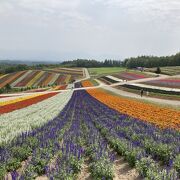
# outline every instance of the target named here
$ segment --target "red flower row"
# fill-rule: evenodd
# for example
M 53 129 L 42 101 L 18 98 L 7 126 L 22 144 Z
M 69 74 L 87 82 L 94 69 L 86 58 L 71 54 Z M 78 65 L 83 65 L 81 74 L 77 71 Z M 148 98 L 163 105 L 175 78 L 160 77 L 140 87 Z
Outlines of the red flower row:
M 35 104 L 46 99 L 51 97 L 59 93 L 47 93 L 49 94 L 44 94 L 33 98 L 22 101 L 17 102 L 12 104 L 5 105 L 0 107 L 0 114 L 8 113 L 16 110 L 24 108 L 33 104 Z

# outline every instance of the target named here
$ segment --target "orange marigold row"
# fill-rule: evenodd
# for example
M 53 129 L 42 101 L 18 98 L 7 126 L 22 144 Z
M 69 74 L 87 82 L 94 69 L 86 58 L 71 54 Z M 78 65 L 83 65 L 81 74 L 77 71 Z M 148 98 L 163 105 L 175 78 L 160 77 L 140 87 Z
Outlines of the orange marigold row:
M 82 85 L 85 87 L 90 87 L 95 86 L 88 80 L 86 80 L 82 82 Z
M 127 114 L 135 118 L 141 119 L 141 120 L 152 123 L 162 128 L 174 128 L 180 130 L 180 111 L 166 108 L 163 108 L 158 106 L 145 103 L 134 100 L 129 99 L 112 95 L 102 90 L 98 89 L 90 89 L 92 90 L 87 90 L 88 93 L 97 99 L 101 102 L 114 109 L 122 113 Z M 87 85 L 86 84 L 83 83 L 83 86 Z

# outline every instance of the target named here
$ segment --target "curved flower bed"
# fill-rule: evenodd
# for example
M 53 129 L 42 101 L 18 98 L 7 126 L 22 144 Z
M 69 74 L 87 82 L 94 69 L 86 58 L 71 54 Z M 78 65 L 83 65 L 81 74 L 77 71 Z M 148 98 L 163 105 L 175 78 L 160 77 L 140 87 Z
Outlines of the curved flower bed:
M 72 97 L 63 110 L 54 118 L 49 116 L 47 122 L 45 119 L 48 115 L 43 113 L 50 112 L 52 108 L 41 104 L 40 109 L 34 106 L 34 110 L 29 112 L 25 111 L 23 116 L 23 111 L 9 114 L 9 121 L 16 124 L 7 123 L 4 119 L 8 114 L 4 115 L 2 125 L 0 119 L 0 127 L 6 128 L 6 126 L 11 126 L 3 132 L 9 131 L 5 136 L 6 137 L 13 135 L 14 126 L 16 126 L 15 133 L 18 133 L 19 127 L 27 128 L 27 126 L 31 128 L 37 125 L 40 121 L 40 128 L 33 128 L 30 132 L 28 131 L 23 133 L 19 132 L 20 135 L 9 142 L 4 144 L 0 150 L 0 154 L 4 154 L 0 158 L 0 178 L 3 179 L 32 179 L 78 179 L 77 175 L 84 170 L 83 165 L 85 159 L 88 159 L 87 165 L 93 179 L 121 179 L 116 172 L 117 164 L 114 162 L 115 158 L 122 161 L 122 156 L 131 167 L 136 168 L 138 172 L 136 178 L 139 172 L 143 179 L 178 179 L 179 166 L 180 140 L 179 132 L 171 129 L 160 129 L 151 124 L 118 112 L 93 97 L 84 90 L 74 92 Z M 55 103 L 60 103 L 60 94 L 54 97 Z M 21 167 L 21 162 L 25 162 L 25 166 Z M 8 178 L 8 173 L 12 176 Z M 130 179 L 135 179 L 132 175 Z M 116 157 L 116 154 L 121 155 Z M 65 94 L 63 96 L 66 100 Z
M 39 71 L 37 75 L 36 73 L 36 76 L 31 79 L 27 84 L 27 85 L 25 86 L 30 87 L 42 76 L 44 72 L 43 71 Z
M 42 95 L 40 94 L 34 94 L 32 95 L 25 95 L 18 97 L 20 96 L 15 96 L 7 98 L 1 99 L 0 102 L 0 106 L 3 106 L 15 103 L 26 100 L 36 97 Z
M 35 95 L 38 97 L 32 97 L 32 98 L 21 101 L 6 105 L 0 107 L 0 114 L 8 113 L 16 110 L 24 108 L 33 104 L 37 103 L 53 96 L 57 94 L 58 93 L 47 93 L 49 94 L 37 95 L 39 96 Z
M 50 120 L 51 120 L 56 117 L 59 113 L 65 106 L 68 102 L 72 95 L 72 92 L 66 92 L 59 94 L 55 95 L 55 93 L 51 94 L 52 97 L 48 99 L 33 105 L 26 108 L 11 112 L 0 116 L 0 125 L 1 129 L 0 134 L 0 145 L 2 142 L 6 142 L 13 139 L 16 136 L 22 133 L 23 132 L 29 131 L 34 127 L 38 127 Z
M 126 80 L 134 80 L 139 79 L 148 78 L 149 76 L 145 74 L 143 74 L 132 72 L 121 72 L 123 73 L 112 75 L 114 76 L 121 79 Z
M 67 87 L 67 85 L 59 85 L 61 86 L 57 86 L 52 89 L 54 90 L 65 90 Z
M 90 87 L 94 86 L 89 80 L 85 80 L 84 82 L 83 80 L 83 86 L 86 87 Z
M 180 79 L 162 79 L 160 80 L 156 80 L 145 82 L 142 84 L 152 85 L 164 87 L 176 88 L 180 88 Z
M 6 85 L 9 84 L 17 79 L 26 72 L 22 71 L 21 72 L 17 72 L 17 73 L 10 74 L 10 76 L 5 76 L 5 78 L 8 77 L 8 78 L 0 83 L 0 88 L 2 88 Z
M 28 73 L 26 77 L 23 77 L 25 78 L 21 80 L 23 81 L 21 81 L 17 84 L 15 85 L 18 87 L 22 87 L 27 86 L 28 82 L 32 80 L 39 72 L 40 71 L 33 71 L 29 73 L 29 75 Z
M 101 102 L 118 111 L 122 113 L 127 114 L 133 117 L 138 118 L 142 120 L 147 122 L 152 123 L 162 128 L 172 128 L 179 129 L 180 131 L 180 113 L 179 111 L 166 108 L 162 108 L 157 106 L 144 103 L 133 100 L 128 99 L 111 95 L 106 92 L 96 89 L 92 89 L 94 90 L 87 90 L 88 93 L 97 99 Z M 84 86 L 87 84 L 83 84 Z

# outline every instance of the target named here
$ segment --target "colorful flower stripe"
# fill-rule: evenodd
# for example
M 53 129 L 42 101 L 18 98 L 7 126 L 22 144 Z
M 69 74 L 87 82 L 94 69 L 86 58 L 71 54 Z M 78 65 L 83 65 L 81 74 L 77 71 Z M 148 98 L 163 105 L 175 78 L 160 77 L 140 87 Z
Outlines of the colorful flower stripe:
M 43 83 L 49 75 L 49 73 L 47 72 L 45 72 L 42 77 L 38 84 L 38 86 L 43 86 Z
M 11 81 L 11 85 L 10 83 L 11 87 L 15 87 L 17 83 L 18 84 L 21 80 L 22 82 L 22 78 L 23 80 L 27 75 L 29 72 L 30 71 L 24 71 L 23 75 L 22 73 L 21 76 L 17 78 L 17 79 L 12 82 Z
M 2 97 L 4 96 L 0 97 L 0 106 L 3 106 L 1 104 L 6 102 L 9 101 L 17 99 L 18 98 L 23 96 L 6 96 Z
M 43 92 L 48 90 L 49 89 L 51 88 L 49 87 L 47 88 L 39 89 L 35 89 L 27 91 L 24 93 L 35 92 Z
M 0 85 L 0 88 L 4 87 L 6 84 L 10 84 L 13 80 L 15 80 L 23 74 L 25 72 L 21 71 L 23 72 L 18 72 L 14 74 L 11 74 L 11 76 L 9 76 L 7 80 L 3 81 Z M 7 77 L 7 76 L 6 75 L 6 77 Z
M 45 80 L 48 74 L 48 73 L 44 71 L 41 77 L 37 80 L 33 86 L 36 87 L 41 86 L 43 81 Z
M 1 73 L 0 78 L 1 79 L 9 74 L 2 75 Z
M 49 73 L 47 71 L 44 75 L 44 77 L 43 77 L 38 85 L 39 86 L 44 86 L 43 83 L 44 85 L 44 81 L 47 81 L 45 80 L 49 77 Z
M 71 78 L 71 75 L 67 75 L 65 79 L 65 83 L 68 84 Z
M 14 73 L 10 74 L 8 74 L 4 76 L 1 78 L 0 79 L 0 84 L 7 80 L 10 76 L 11 77 L 12 74 L 16 74 Z
M 61 84 L 65 84 L 65 82 L 64 82 L 66 77 L 64 75 L 60 75 L 56 82 L 55 83 L 55 84 L 60 85 Z
M 62 86 L 57 86 L 54 88 L 52 89 L 55 90 L 65 90 L 67 86 L 68 85 L 60 85 Z
M 10 96 L 0 96 L 0 100 L 2 98 L 6 98 Z
M 22 101 L 7 105 L 3 106 L 0 107 L 0 114 L 8 113 L 13 111 L 27 107 L 33 104 L 35 104 L 46 99 L 51 97 L 57 94 L 58 93 L 50 93 L 46 94 L 40 95 L 39 96 L 31 98 L 32 99 L 29 99 Z
M 10 100 L 6 98 L 3 103 L 1 100 L 0 105 L 1 106 L 5 106 L 6 105 L 15 103 L 29 99 L 39 96 L 41 95 L 39 94 L 35 94 L 33 95 L 28 96 L 26 95 L 27 96 L 22 96 L 18 97 L 20 96 L 11 97 L 11 99 Z
M 162 108 L 157 106 L 144 103 L 133 100 L 131 100 L 124 98 L 111 95 L 106 92 L 96 89 L 92 89 L 94 90 L 87 90 L 89 94 L 96 98 L 97 99 L 101 102 L 118 111 L 122 113 L 127 114 L 135 118 L 138 118 L 149 123 L 152 123 L 162 128 L 174 128 L 180 130 L 180 113 L 179 111 L 166 108 Z
M 53 78 L 53 74 L 51 73 L 49 73 L 46 79 L 43 81 L 42 86 L 48 86 L 48 84 L 51 80 Z
M 34 72 L 30 78 L 28 79 L 27 80 L 25 84 L 25 87 L 30 87 L 32 86 L 28 86 L 29 81 L 30 81 L 36 77 L 36 75 L 38 75 L 40 71 L 34 71 Z
M 26 85 L 28 87 L 30 87 L 42 76 L 43 72 L 44 71 L 39 71 Z
M 95 86 L 88 80 L 84 81 L 82 83 L 84 87 L 90 87 Z
M 165 87 L 176 88 L 180 88 L 180 79 L 162 79 L 160 80 L 156 80 L 145 82 L 144 84 L 152 85 Z
M 11 86 L 14 87 L 18 87 L 18 85 L 27 75 L 28 77 L 28 74 L 32 73 L 32 70 L 28 70 L 30 71 L 26 71 L 25 74 L 24 74 L 15 81 L 11 83 Z
M 49 85 L 53 85 L 58 78 L 59 76 L 59 74 L 55 73 L 54 73 L 53 77 L 49 83 Z
M 19 82 L 16 86 L 18 87 L 22 87 L 26 86 L 26 85 L 32 78 L 33 76 L 34 78 L 35 73 L 38 73 L 35 71 L 30 72 L 26 77 L 23 78 L 25 79 L 21 79 L 23 80 Z
M 118 74 L 112 76 L 114 76 L 121 79 L 130 80 L 141 79 L 149 77 L 148 75 L 143 75 L 145 74 L 140 75 L 142 74 L 138 74 L 131 72 L 125 72 Z
M 33 127 L 39 127 L 49 121 L 55 118 L 66 105 L 70 99 L 72 95 L 72 92 L 67 92 L 63 93 L 60 93 L 43 101 L 37 103 L 23 109 L 4 114 L 0 116 L 0 125 L 1 129 L 0 134 L 0 144 L 3 142 L 8 142 L 12 140 L 13 138 L 17 136 L 23 132 L 27 132 L 31 130 L 32 130 Z
M 83 75 L 83 71 L 81 70 L 70 69 L 64 68 L 56 68 L 58 69 L 53 69 L 52 71 L 65 74 L 78 75 Z

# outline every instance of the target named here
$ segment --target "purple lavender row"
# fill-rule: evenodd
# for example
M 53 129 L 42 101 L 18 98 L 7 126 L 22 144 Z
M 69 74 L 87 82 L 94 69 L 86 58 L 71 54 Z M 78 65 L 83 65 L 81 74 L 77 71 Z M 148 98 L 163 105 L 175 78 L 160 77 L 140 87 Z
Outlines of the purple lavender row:
M 162 156 L 162 160 L 166 161 L 167 160 L 168 162 L 167 156 L 169 156 L 169 163 L 172 164 L 172 159 L 176 157 L 180 152 L 180 133 L 176 131 L 170 130 L 162 130 L 156 127 L 149 124 L 147 124 L 137 119 L 134 119 L 126 115 L 123 115 L 113 110 L 112 110 L 106 106 L 102 105 L 102 103 L 96 101 L 90 101 L 91 97 L 88 98 L 90 99 L 87 98 L 89 105 L 89 111 L 94 113 L 99 116 L 97 117 L 101 123 L 102 124 L 110 129 L 115 129 L 119 136 L 119 137 L 123 137 L 135 143 L 144 147 L 144 146 L 148 146 L 149 143 L 152 146 L 157 146 L 154 148 L 161 149 L 162 149 L 163 152 L 157 152 L 159 156 Z M 165 156 L 164 156 L 164 152 L 167 153 L 165 158 Z M 157 154 L 153 155 L 157 157 Z
M 135 165 L 136 159 L 140 159 L 148 156 L 147 152 L 145 152 L 145 148 L 139 147 L 139 142 L 134 141 L 123 136 L 124 135 L 119 135 L 115 130 L 117 126 L 116 127 L 116 123 L 113 123 L 120 120 L 118 119 L 123 117 L 122 116 L 123 115 L 119 114 L 119 118 L 117 112 L 113 111 L 112 113 L 110 108 L 103 107 L 103 111 L 101 111 L 101 107 L 100 109 L 102 103 L 99 103 L 93 98 L 87 94 L 84 94 L 84 99 L 86 99 L 87 103 L 86 107 L 85 104 L 84 107 L 86 110 L 87 114 L 91 114 L 91 118 L 89 119 L 93 119 L 96 124 L 100 125 L 100 130 L 103 126 L 104 127 L 106 128 L 103 130 L 107 130 L 109 135 L 111 135 L 113 139 L 113 137 L 117 137 L 125 142 L 125 146 L 130 146 L 124 148 L 128 148 L 133 151 L 132 152 L 136 153 L 138 157 L 134 157 L 134 161 L 132 161 L 132 165 Z M 128 124 L 127 128 L 132 120 L 132 119 L 125 116 L 124 117 L 126 117 L 122 119 L 122 121 Z M 166 178 L 168 176 L 167 172 L 169 171 L 165 170 L 166 176 L 165 174 Z M 171 171 L 170 176 L 176 177 L 176 172 L 174 176 L 173 176 Z M 163 156 L 164 158 L 164 154 L 159 154 Z M 113 116 L 109 116 L 110 113 Z M 107 111 L 109 114 L 106 115 Z M 142 153 L 138 153 L 141 152 L 142 150 Z M 135 119 L 134 122 L 136 122 Z M 137 151 L 137 152 L 134 151 L 138 150 Z M 168 164 L 169 166 L 171 165 L 169 164 Z M 130 161 L 131 163 L 131 158 Z
M 73 116 L 73 122 L 70 129 L 64 134 L 63 141 L 63 150 L 62 154 L 58 157 L 53 168 L 49 167 L 48 177 L 52 178 L 50 179 L 57 178 L 61 179 L 72 178 L 76 178 L 73 176 L 79 172 L 81 168 L 80 167 L 84 158 L 84 154 L 76 154 L 73 148 L 72 148 L 70 152 L 67 144 L 71 144 L 74 147 L 81 149 L 83 148 L 86 155 L 91 157 L 91 162 L 92 160 L 91 167 L 92 173 L 94 176 L 98 174 L 94 171 L 96 170 L 97 172 L 97 167 L 102 162 L 106 163 L 103 167 L 103 168 L 108 166 L 106 165 L 109 165 L 108 169 L 112 169 L 113 154 L 112 153 L 107 147 L 107 141 L 103 138 L 99 132 L 95 127 L 91 121 L 88 121 L 88 117 L 84 108 L 84 100 L 82 96 L 82 92 L 78 91 L 80 92 L 74 92 L 74 96 L 78 99 Z M 106 171 L 105 173 L 101 172 L 102 173 L 97 175 L 100 177 L 104 177 L 111 176 Z
M 0 177 L 2 177 L 9 172 L 14 172 L 21 167 L 21 162 L 26 161 L 30 157 L 32 158 L 28 163 L 27 168 L 26 166 L 27 171 L 25 171 L 25 175 L 21 175 L 21 180 L 25 176 L 33 177 L 44 173 L 45 169 L 46 162 L 60 149 L 59 141 L 62 137 L 62 131 L 70 121 L 71 113 L 70 109 L 72 109 L 74 105 L 74 99 L 72 96 L 72 100 L 68 103 L 64 109 L 58 116 L 41 127 L 35 129 L 31 132 L 24 133 L 12 141 L 12 143 L 5 145 L 0 148 L 0 151 L 3 156 L 0 156 Z

